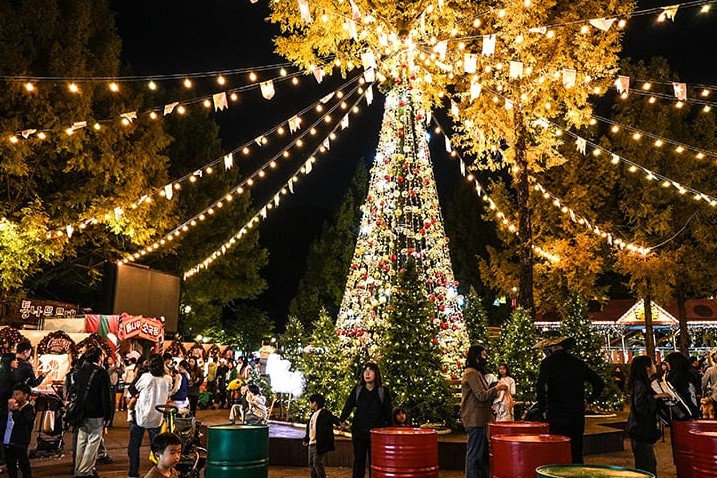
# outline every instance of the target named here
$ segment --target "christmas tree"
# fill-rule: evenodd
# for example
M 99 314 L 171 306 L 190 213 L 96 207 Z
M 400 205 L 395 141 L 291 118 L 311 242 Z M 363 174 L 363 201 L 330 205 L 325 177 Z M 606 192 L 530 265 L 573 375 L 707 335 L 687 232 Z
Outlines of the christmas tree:
M 449 256 L 448 239 L 445 234 L 428 148 L 425 124 L 429 116 L 422 106 L 422 99 L 404 70 L 403 76 L 394 79 L 395 84 L 387 95 L 381 132 L 367 197 L 362 209 L 362 218 L 356 247 L 350 267 L 347 283 L 337 322 L 339 334 L 366 357 L 379 357 L 385 341 L 378 332 L 384 329 L 392 304 L 398 271 L 406 267 L 409 260 L 414 260 L 417 274 L 433 310 L 421 318 L 430 321 L 441 351 L 441 364 L 435 368 L 456 379 L 459 375 L 468 341 L 459 306 L 459 298 Z
M 570 353 L 582 359 L 589 367 L 600 375 L 605 382 L 605 389 L 594 405 L 599 409 L 608 410 L 614 410 L 622 408 L 622 395 L 613 380 L 611 368 L 602 349 L 603 341 L 593 329 L 588 314 L 587 301 L 581 296 L 573 295 L 567 301 L 562 312 L 562 319 L 560 327 L 561 335 L 575 339 L 575 345 L 570 349 Z
M 471 344 L 479 344 L 490 350 L 492 346 L 488 331 L 488 319 L 487 314 L 480 297 L 474 287 L 471 286 L 468 294 L 463 312 L 464 321 L 466 326 L 468 336 Z
M 414 425 L 430 422 L 444 422 L 451 414 L 451 398 L 444 377 L 437 368 L 436 364 L 440 363 L 441 352 L 433 324 L 425 318 L 435 312 L 433 305 L 428 299 L 417 271 L 415 260 L 409 260 L 399 274 L 392 298 L 387 319 L 384 323 L 385 330 L 380 330 L 383 341 L 381 363 L 385 382 L 392 392 L 395 406 L 405 408 L 412 419 Z
M 516 383 L 516 400 L 534 401 L 536 397 L 536 386 L 540 362 L 542 358 L 538 350 L 533 348 L 536 342 L 536 330 L 530 314 L 525 309 L 517 308 L 507 322 L 503 325 L 496 353 L 491 354 L 491 362 L 507 364 Z

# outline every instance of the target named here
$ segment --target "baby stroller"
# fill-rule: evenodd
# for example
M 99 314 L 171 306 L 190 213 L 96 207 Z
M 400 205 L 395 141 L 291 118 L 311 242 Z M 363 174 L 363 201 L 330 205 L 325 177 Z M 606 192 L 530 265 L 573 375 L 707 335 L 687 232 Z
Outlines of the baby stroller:
M 180 461 L 175 467 L 180 478 L 198 478 L 200 471 L 204 466 L 206 462 L 207 450 L 201 447 L 201 436 L 200 429 L 201 423 L 196 421 L 194 417 L 189 413 L 180 413 L 178 407 L 171 405 L 158 405 L 154 408 L 163 414 L 164 420 L 162 427 L 162 432 L 170 432 L 176 434 L 180 439 L 182 443 L 182 451 Z
M 64 440 L 63 436 L 64 430 L 64 404 L 61 398 L 57 394 L 51 393 L 39 393 L 35 400 L 35 410 L 40 413 L 38 432 L 36 447 L 29 452 L 29 458 L 40 457 L 49 457 L 61 455 L 64 447 Z

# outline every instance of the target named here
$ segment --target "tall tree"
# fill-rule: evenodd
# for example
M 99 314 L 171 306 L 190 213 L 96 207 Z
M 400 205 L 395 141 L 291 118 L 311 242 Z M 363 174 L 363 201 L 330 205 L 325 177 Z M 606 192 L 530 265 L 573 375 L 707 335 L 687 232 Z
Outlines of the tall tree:
M 491 359 L 497 363 L 506 363 L 509 367 L 516 384 L 516 399 L 533 402 L 536 398 L 535 385 L 537 381 L 540 360 L 539 351 L 533 348 L 536 342 L 536 332 L 533 320 L 528 312 L 521 308 L 517 308 L 502 329 L 498 343 L 497 350 L 491 353 Z
M 488 331 L 488 318 L 487 313 L 480 297 L 475 289 L 471 287 L 468 294 L 465 299 L 465 305 L 463 311 L 463 316 L 470 343 L 471 344 L 480 344 L 489 349 L 491 348 L 490 339 Z

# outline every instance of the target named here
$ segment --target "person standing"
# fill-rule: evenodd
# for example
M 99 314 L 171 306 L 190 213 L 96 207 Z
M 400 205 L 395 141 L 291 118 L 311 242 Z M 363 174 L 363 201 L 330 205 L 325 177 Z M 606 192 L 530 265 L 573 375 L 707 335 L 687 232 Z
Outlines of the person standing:
M 41 374 L 36 377 L 33 367 L 29 361 L 33 353 L 33 347 L 29 341 L 22 341 L 17 344 L 16 349 L 17 366 L 13 371 L 13 376 L 15 383 L 25 383 L 32 388 L 40 385 L 45 380 L 45 375 Z
M 669 365 L 669 372 L 667 376 L 667 380 L 673 387 L 688 407 L 692 419 L 699 416 L 699 408 L 702 385 L 701 381 L 692 370 L 692 369 L 686 356 L 679 352 L 672 352 L 665 357 Z
M 139 478 L 140 460 L 140 450 L 145 431 L 147 429 L 151 442 L 159 432 L 163 417 L 161 413 L 154 409 L 156 405 L 164 405 L 169 397 L 169 386 L 164 377 L 165 371 L 162 356 L 155 354 L 149 359 L 149 373 L 143 373 L 129 389 L 133 396 L 132 400 L 136 417 L 130 424 L 130 437 L 128 445 L 129 469 L 128 478 Z
M 9 478 L 18 478 L 18 467 L 24 478 L 31 478 L 31 468 L 28 453 L 32 431 L 34 426 L 35 412 L 30 402 L 31 388 L 26 384 L 21 383 L 14 386 L 12 392 L 12 398 L 8 400 L 9 417 L 3 440 L 8 474 Z
M 656 394 L 650 386 L 651 378 L 657 373 L 655 364 L 649 356 L 637 356 L 632 360 L 628 387 L 631 402 L 630 413 L 628 420 L 627 431 L 631 439 L 632 450 L 634 458 L 635 468 L 653 473 L 657 478 L 657 468 L 654 445 L 661 435 L 661 431 L 658 424 L 657 407 L 657 398 L 670 398 L 670 394 L 664 393 Z
M 508 421 L 514 421 L 514 415 L 513 411 L 514 405 L 514 396 L 516 392 L 516 387 L 515 380 L 511 377 L 509 368 L 507 364 L 501 363 L 498 369 L 498 384 L 503 383 L 507 386 L 506 390 L 498 392 L 498 395 L 494 401 L 492 407 L 497 422 Z
M 701 380 L 701 385 L 703 393 L 703 396 L 708 397 L 717 402 L 717 351 L 713 351 L 709 356 L 710 367 L 705 372 Z
M 83 354 L 84 361 L 82 366 L 74 375 L 75 385 L 83 412 L 83 419 L 78 431 L 77 444 L 75 455 L 75 464 L 74 477 L 93 476 L 95 465 L 104 427 L 109 423 L 113 410 L 113 402 L 110 395 L 111 393 L 109 376 L 106 370 L 100 366 L 103 353 L 99 347 L 92 347 Z
M 537 396 L 539 407 L 547 411 L 546 416 L 551 434 L 570 437 L 572 462 L 578 464 L 583 463 L 583 438 L 585 426 L 585 407 L 599 398 L 604 386 L 604 380 L 581 360 L 566 351 L 574 344 L 574 339 L 562 337 L 547 339 L 535 346 L 544 349 L 546 357 L 541 361 L 537 385 Z M 586 400 L 585 393 L 585 383 L 591 384 L 591 392 Z
M 310 409 L 312 413 L 309 422 L 306 427 L 306 432 L 303 441 L 304 446 L 308 446 L 308 464 L 311 475 L 311 478 L 326 478 L 325 465 L 325 459 L 327 452 L 335 450 L 335 443 L 333 431 L 333 425 L 341 422 L 329 411 L 324 409 L 325 403 L 325 397 L 321 394 L 312 394 L 309 398 Z
M 392 421 L 392 405 L 390 391 L 383 385 L 380 370 L 376 363 L 368 362 L 364 366 L 360 382 L 352 390 L 347 398 L 340 417 L 341 426 L 346 429 L 346 421 L 351 413 L 356 409 L 351 427 L 354 457 L 352 478 L 364 478 L 367 459 L 370 466 L 370 429 L 389 426 Z
M 467 435 L 467 444 L 465 464 L 465 478 L 489 478 L 488 447 L 486 429 L 488 423 L 492 418 L 491 404 L 500 391 L 505 391 L 509 387 L 504 383 L 500 383 L 491 388 L 485 378 L 487 361 L 487 352 L 481 345 L 472 345 L 467 351 L 466 364 L 461 383 L 461 419 Z
M 189 383 L 188 396 L 190 407 L 190 411 L 193 416 L 196 416 L 200 388 L 204 380 L 204 376 L 201 369 L 198 364 L 196 357 L 190 357 L 187 361 L 189 365 Z

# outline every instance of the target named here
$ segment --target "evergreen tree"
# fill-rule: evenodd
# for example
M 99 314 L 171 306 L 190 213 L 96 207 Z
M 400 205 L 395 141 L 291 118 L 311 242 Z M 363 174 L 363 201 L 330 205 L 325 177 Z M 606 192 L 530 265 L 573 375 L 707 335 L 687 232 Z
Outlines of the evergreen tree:
M 488 350 L 492 349 L 491 342 L 488 332 L 488 320 L 486 311 L 482 303 L 481 297 L 471 285 L 463 311 L 463 316 L 469 339 L 471 345 L 477 344 L 482 345 Z
M 603 340 L 594 330 L 588 316 L 587 300 L 578 295 L 572 295 L 565 304 L 561 312 L 562 318 L 560 326 L 560 334 L 566 337 L 572 337 L 575 341 L 575 345 L 570 349 L 570 353 L 581 359 L 593 370 L 601 376 L 605 383 L 605 389 L 595 404 L 599 408 L 606 410 L 622 409 L 622 395 L 612 377 L 612 367 L 606 358 Z
M 536 397 L 536 385 L 541 357 L 539 351 L 533 348 L 536 343 L 536 332 L 533 320 L 528 312 L 521 308 L 517 308 L 507 322 L 502 326 L 497 351 L 490 354 L 494 362 L 507 364 L 516 383 L 516 400 L 534 401 Z
M 390 313 L 381 335 L 380 352 L 380 362 L 384 381 L 393 394 L 394 405 L 405 408 L 410 416 L 414 418 L 417 424 L 429 422 L 443 423 L 451 414 L 451 399 L 444 376 L 440 369 L 441 353 L 432 324 L 433 307 L 426 295 L 417 272 L 415 261 L 409 259 L 404 270 L 399 271 L 399 276 L 390 301 Z
M 311 246 L 304 277 L 300 281 L 296 295 L 290 305 L 290 314 L 299 318 L 305 326 L 310 326 L 319 316 L 320 309 L 325 308 L 331 316 L 336 316 L 339 309 L 354 248 L 361 216 L 360 208 L 366 196 L 368 184 L 368 170 L 365 162 L 360 160 L 349 188 L 344 196 L 335 214 L 324 226 L 320 235 Z
M 300 359 L 303 353 L 303 349 L 307 344 L 307 339 L 305 329 L 303 323 L 294 316 L 289 316 L 285 332 L 280 336 L 279 343 L 279 352 L 283 358 L 291 362 L 292 366 L 292 370 L 299 370 L 300 366 Z

